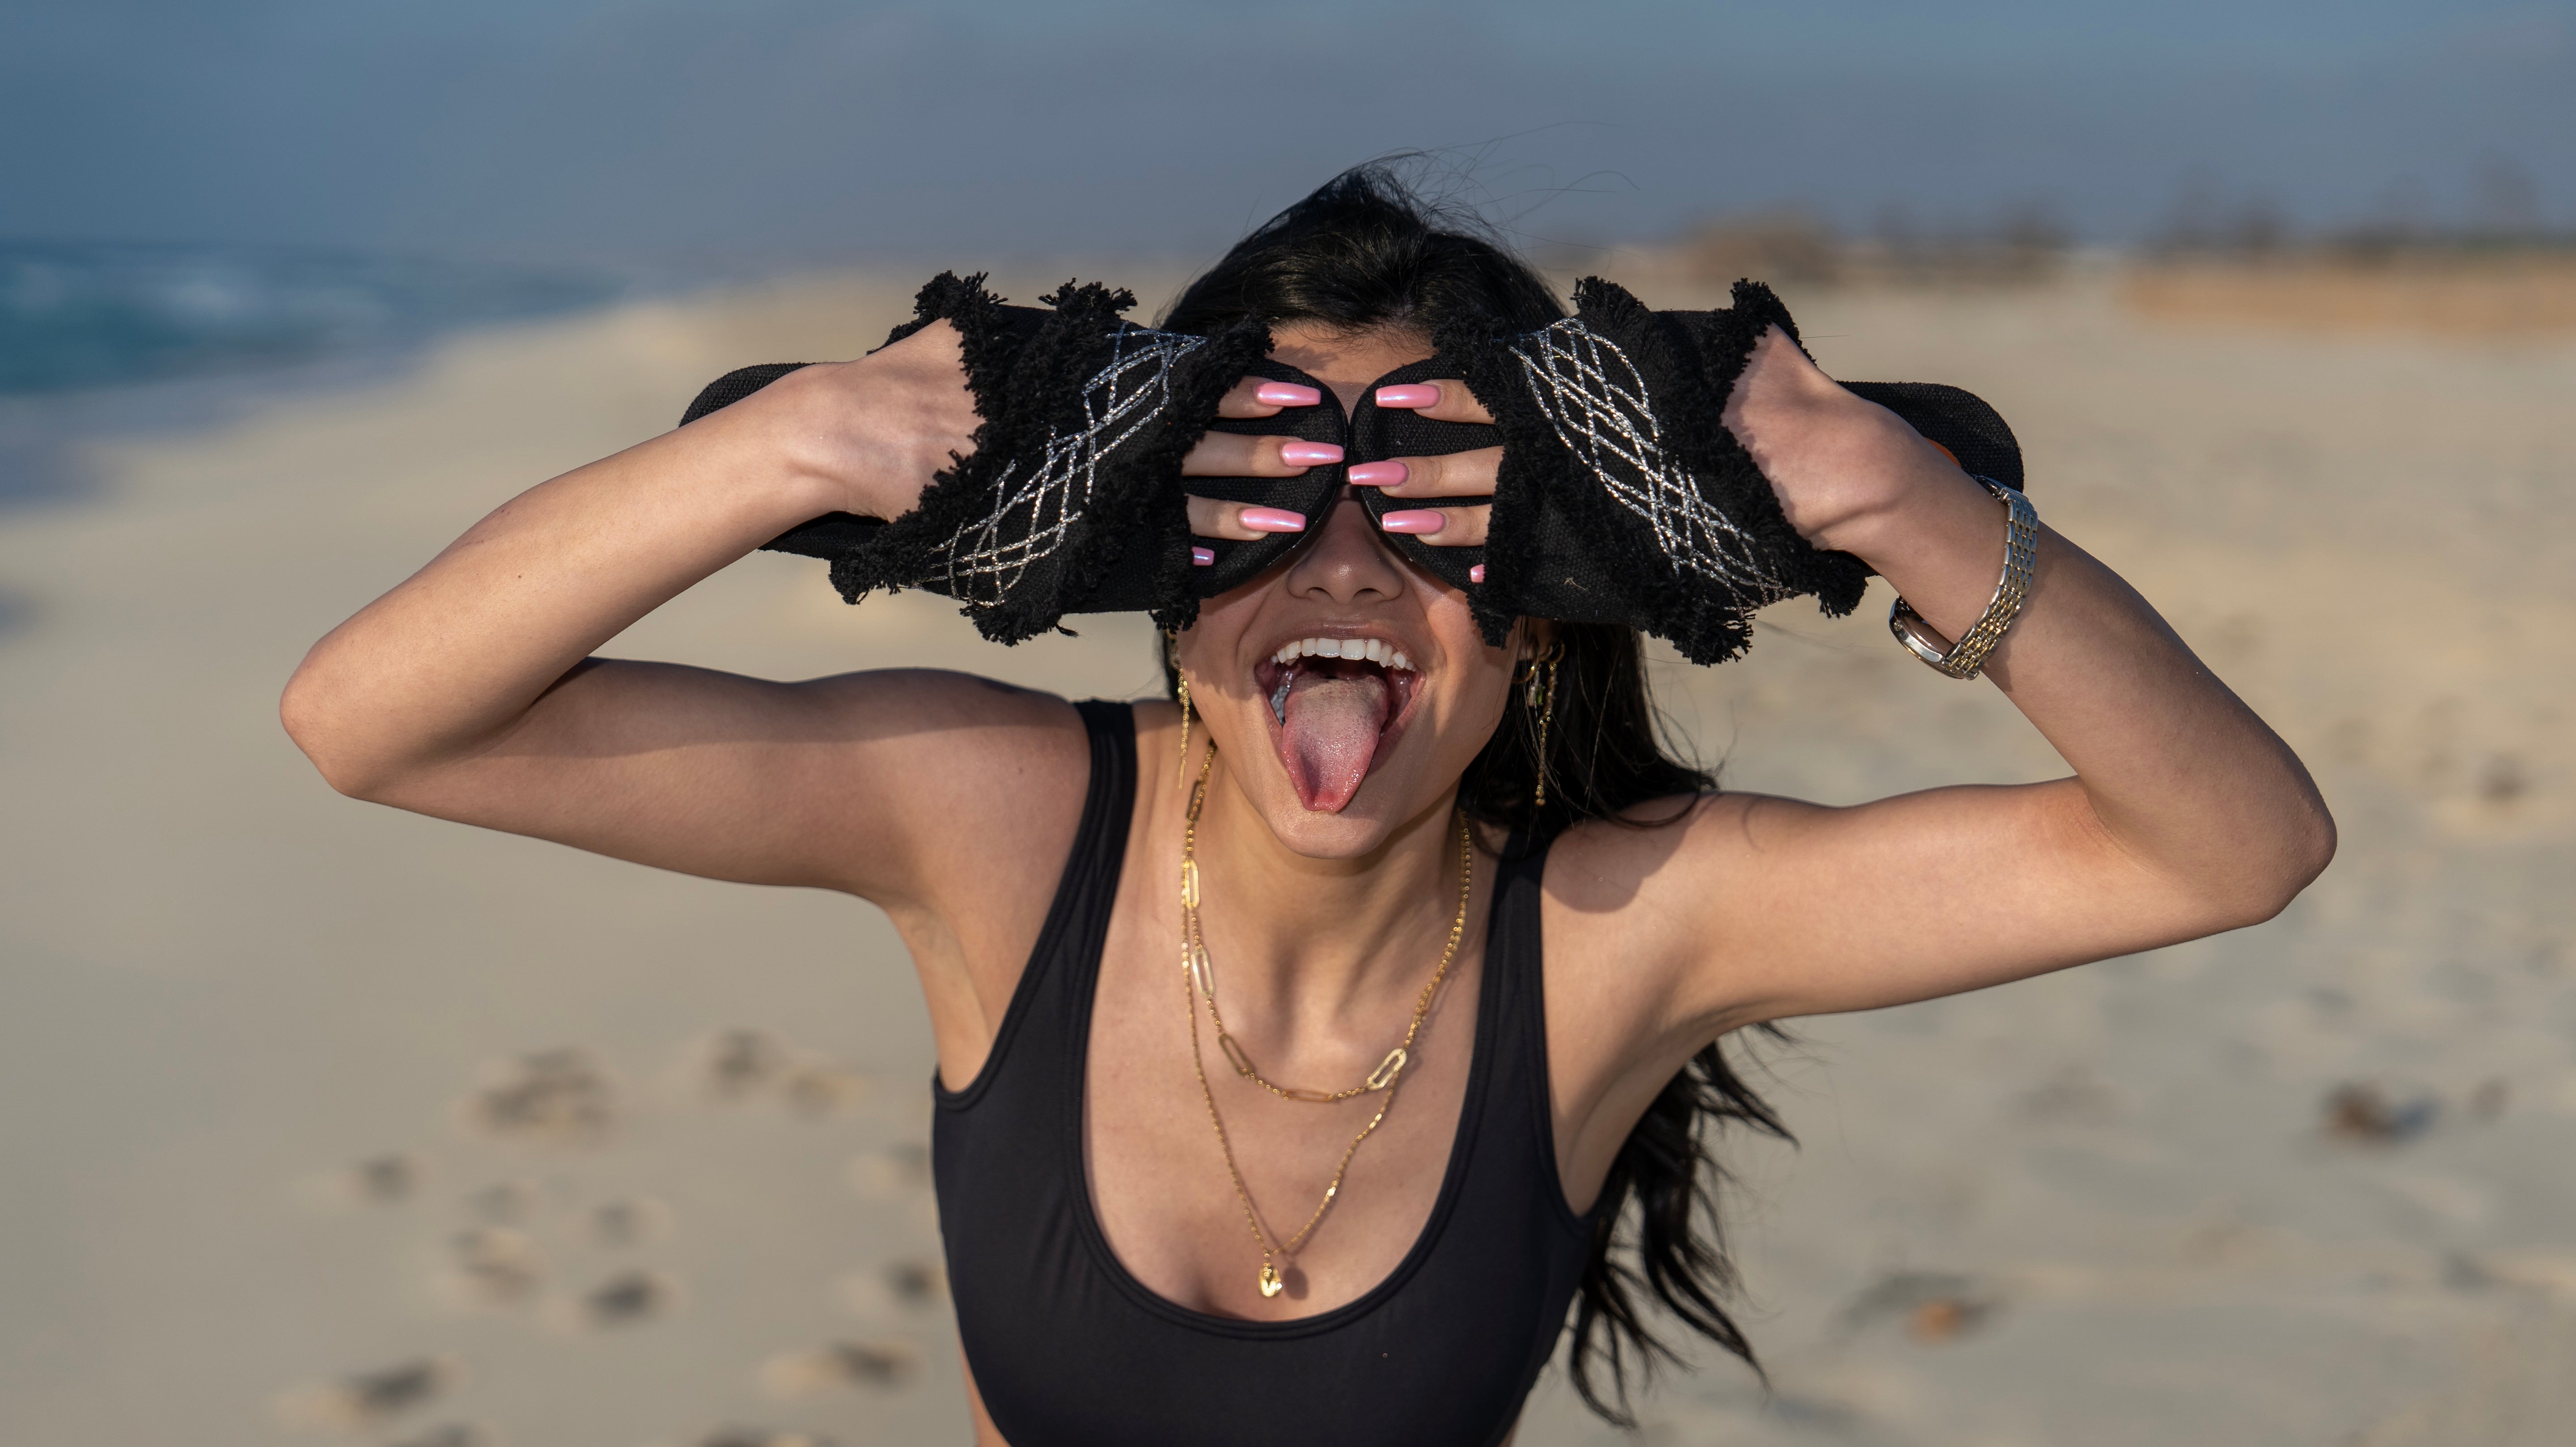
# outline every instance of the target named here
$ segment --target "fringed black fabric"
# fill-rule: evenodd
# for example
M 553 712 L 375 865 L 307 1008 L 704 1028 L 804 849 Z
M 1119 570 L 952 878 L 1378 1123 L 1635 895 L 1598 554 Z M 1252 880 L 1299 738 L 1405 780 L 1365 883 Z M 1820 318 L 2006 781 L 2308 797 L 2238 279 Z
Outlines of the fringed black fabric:
M 1771 325 L 1797 340 L 1795 321 L 1767 286 L 1742 280 L 1725 310 L 1657 312 L 1598 277 L 1577 284 L 1575 315 L 1532 332 L 1456 318 L 1436 328 L 1437 358 L 1393 372 L 1380 383 L 1459 376 L 1496 417 L 1493 429 L 1433 422 L 1363 401 L 1347 425 L 1337 408 L 1299 409 L 1225 430 L 1309 435 L 1346 444 L 1346 462 L 1290 479 L 1180 479 L 1180 460 L 1214 421 L 1217 399 L 1247 373 L 1321 383 L 1267 360 L 1268 328 L 1252 319 L 1207 336 L 1150 330 L 1123 321 L 1131 293 L 1072 282 L 1042 299 L 1051 310 L 1007 306 L 974 278 L 944 273 L 921 290 L 914 320 L 894 329 L 889 345 L 943 318 L 960 332 L 968 381 L 982 419 L 971 452 L 937 475 L 913 511 L 889 523 L 836 513 L 794 529 L 766 546 L 830 560 L 833 584 L 853 603 L 875 588 L 920 587 L 956 598 L 986 636 L 1009 644 L 1051 629 L 1068 613 L 1144 610 L 1166 629 L 1194 623 L 1200 600 L 1274 565 L 1308 540 L 1296 534 L 1213 547 L 1216 567 L 1191 567 L 1185 491 L 1320 515 L 1353 463 L 1502 444 L 1487 540 L 1481 548 L 1441 548 L 1413 535 L 1386 535 L 1408 558 L 1465 590 L 1486 639 L 1498 644 L 1518 616 L 1628 625 L 1667 640 L 1694 663 L 1721 663 L 1747 649 L 1752 612 L 1779 599 L 1813 594 L 1828 615 L 1856 608 L 1870 572 L 1855 556 L 1812 548 L 1787 522 L 1771 485 L 1722 419 L 1729 393 Z M 1849 383 L 1854 392 L 1887 406 L 1978 474 L 2020 486 L 2020 451 L 2003 419 L 1971 393 L 1927 383 Z M 780 363 L 728 373 L 691 405 L 690 421 L 795 369 Z M 1362 489 L 1372 519 L 1405 503 Z
M 962 334 L 968 383 L 983 419 L 970 453 L 936 476 L 915 509 L 833 563 L 833 583 L 853 603 L 874 587 L 919 586 L 957 598 L 985 637 L 1010 644 L 1052 629 L 1066 612 L 1098 610 L 1104 588 L 1116 582 L 1114 606 L 1142 607 L 1171 627 L 1194 620 L 1185 511 L 1179 487 L 1178 461 L 1204 430 L 1219 398 L 1268 347 L 1267 330 L 1253 325 L 1213 339 L 1154 332 L 1121 320 L 1136 299 L 1128 291 L 1070 283 L 1042 299 L 1053 311 L 1005 307 L 975 279 L 944 274 L 923 290 L 910 331 L 944 318 Z
M 703 388 L 683 414 L 680 425 L 685 426 L 709 414 L 744 398 L 808 364 L 804 363 L 771 363 L 740 368 L 726 374 Z
M 1653 312 L 1612 283 L 1588 277 L 1577 285 L 1576 316 L 1534 332 L 1496 336 L 1458 327 L 1439 341 L 1505 434 L 1505 453 L 1487 538 L 1488 582 L 1473 598 L 1479 623 L 1495 642 L 1517 615 L 1623 622 L 1668 640 L 1695 663 L 1717 663 L 1740 654 L 1750 642 L 1749 614 L 1781 598 L 1815 593 L 1828 613 L 1847 613 L 1858 604 L 1869 572 L 1855 557 L 1813 549 L 1788 523 L 1767 480 L 1722 420 L 1725 403 L 1753 348 L 1772 324 L 1796 338 L 1793 319 L 1767 286 L 1739 281 L 1730 308 L 1712 312 Z
M 987 638 L 1011 644 L 1050 630 L 1069 612 L 1145 610 L 1166 626 L 1185 626 L 1197 616 L 1179 461 L 1205 429 L 1222 394 L 1269 350 L 1267 328 L 1251 322 L 1210 338 L 1158 332 L 1123 321 L 1133 293 L 1071 282 L 1042 299 L 1051 310 L 1007 306 L 975 277 L 943 273 L 920 290 L 914 318 L 889 334 L 889 346 L 942 319 L 958 330 L 969 387 L 981 418 L 970 448 L 934 477 L 913 510 L 884 523 L 839 514 L 808 522 L 768 546 L 828 558 L 834 587 L 853 604 L 877 588 L 918 587 L 952 596 Z M 703 392 L 690 421 L 794 369 L 782 366 L 738 371 Z

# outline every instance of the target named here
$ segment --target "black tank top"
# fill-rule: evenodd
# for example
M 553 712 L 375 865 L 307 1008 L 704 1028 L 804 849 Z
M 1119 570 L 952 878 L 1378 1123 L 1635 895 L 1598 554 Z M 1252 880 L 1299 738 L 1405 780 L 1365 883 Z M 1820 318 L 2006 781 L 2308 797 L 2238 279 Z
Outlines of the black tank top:
M 1137 765 L 1130 705 L 1079 704 L 1090 739 L 1091 777 L 1078 834 L 1045 923 L 983 1069 L 963 1091 L 935 1087 L 934 1175 L 963 1349 L 992 1420 L 1013 1447 L 1369 1447 L 1493 1447 L 1505 1437 L 1558 1338 L 1586 1259 L 1592 1223 L 1566 1207 L 1553 1145 L 1542 1002 L 1539 888 L 1545 848 L 1503 865 L 1493 895 L 1469 1078 L 1443 1184 L 1417 1242 L 1385 1281 L 1345 1306 L 1289 1322 L 1253 1322 L 1190 1311 L 1152 1293 L 1117 1261 L 1092 1211 L 1083 1158 L 1083 1103 L 1092 998 L 1130 831 Z

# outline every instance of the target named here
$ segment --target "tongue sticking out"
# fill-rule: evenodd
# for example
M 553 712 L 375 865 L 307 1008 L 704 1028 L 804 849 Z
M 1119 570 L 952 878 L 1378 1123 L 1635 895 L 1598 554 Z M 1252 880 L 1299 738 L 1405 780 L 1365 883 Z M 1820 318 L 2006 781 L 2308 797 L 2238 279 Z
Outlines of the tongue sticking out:
M 1281 752 L 1304 808 L 1335 813 L 1347 805 L 1365 778 L 1389 711 L 1390 689 L 1382 674 L 1356 669 L 1350 677 L 1319 671 L 1301 671 L 1291 684 L 1281 725 Z

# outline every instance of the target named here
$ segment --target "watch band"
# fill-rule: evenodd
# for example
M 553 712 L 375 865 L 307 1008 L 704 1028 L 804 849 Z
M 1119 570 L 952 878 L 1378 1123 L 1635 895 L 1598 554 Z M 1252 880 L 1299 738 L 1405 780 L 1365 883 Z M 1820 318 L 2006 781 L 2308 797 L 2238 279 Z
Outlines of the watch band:
M 2005 504 L 2007 512 L 2006 558 L 2002 576 L 1984 614 L 1946 653 L 1933 644 L 1918 612 L 1900 596 L 1891 607 L 1888 626 L 1897 640 L 1929 666 L 1950 677 L 1964 680 L 1978 678 L 1985 661 L 2015 620 L 2029 592 L 2033 576 L 2038 529 L 2035 510 L 2021 492 L 1981 476 L 1974 479 Z

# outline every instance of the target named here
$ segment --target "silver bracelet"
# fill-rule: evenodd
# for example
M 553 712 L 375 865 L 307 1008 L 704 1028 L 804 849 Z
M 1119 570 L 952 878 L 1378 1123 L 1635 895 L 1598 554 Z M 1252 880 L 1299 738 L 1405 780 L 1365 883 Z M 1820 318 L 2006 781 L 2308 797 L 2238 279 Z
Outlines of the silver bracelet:
M 2022 493 L 1980 476 L 1975 479 L 2005 504 L 2007 511 L 2007 550 L 2003 573 L 1990 603 L 1978 621 L 1946 653 L 1933 642 L 1919 614 L 1900 595 L 1891 606 L 1888 627 L 1899 642 L 1929 666 L 1950 677 L 1964 680 L 1978 677 L 1987 657 L 2003 638 L 2027 597 L 2032 580 L 2038 530 L 2036 513 Z

